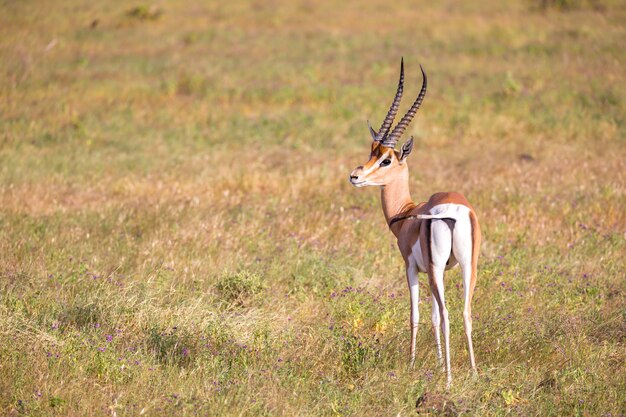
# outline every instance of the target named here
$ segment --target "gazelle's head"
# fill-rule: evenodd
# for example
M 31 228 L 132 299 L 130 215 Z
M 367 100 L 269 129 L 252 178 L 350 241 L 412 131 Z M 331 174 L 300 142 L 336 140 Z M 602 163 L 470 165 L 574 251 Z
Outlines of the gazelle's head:
M 412 137 L 398 150 L 393 149 L 415 115 L 421 104 L 425 95 L 427 86 L 427 77 L 422 67 L 423 84 L 420 93 L 411 107 L 397 125 L 390 131 L 391 126 L 398 110 L 403 91 L 404 73 L 403 59 L 401 65 L 400 77 L 396 94 L 387 115 L 378 131 L 374 130 L 368 122 L 369 129 L 373 140 L 371 146 L 370 158 L 365 164 L 354 169 L 350 175 L 350 183 L 357 187 L 372 185 L 383 186 L 407 171 L 406 159 L 412 149 L 413 143 Z

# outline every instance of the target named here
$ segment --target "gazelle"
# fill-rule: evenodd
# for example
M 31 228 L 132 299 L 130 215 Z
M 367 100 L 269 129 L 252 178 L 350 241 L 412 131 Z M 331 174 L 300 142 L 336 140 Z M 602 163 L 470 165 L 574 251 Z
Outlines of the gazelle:
M 464 290 L 464 308 L 463 317 L 471 368 L 475 373 L 476 367 L 471 336 L 472 330 L 471 301 L 476 283 L 478 257 L 481 240 L 481 233 L 476 214 L 464 196 L 455 192 L 442 192 L 432 195 L 426 203 L 415 204 L 411 199 L 408 182 L 409 176 L 407 158 L 413 147 L 412 137 L 397 150 L 393 149 L 415 115 L 425 96 L 427 85 L 427 77 L 421 65 L 423 80 L 421 91 L 412 106 L 396 126 L 390 131 L 401 100 L 404 81 L 404 66 L 402 61 L 397 92 L 386 117 L 377 132 L 368 124 L 372 139 L 370 158 L 365 164 L 354 169 L 350 175 L 350 182 L 357 187 L 372 185 L 381 187 L 382 208 L 388 226 L 397 239 L 397 244 L 405 262 L 411 302 L 411 337 L 410 364 L 414 365 L 416 336 L 419 318 L 418 272 L 427 272 L 432 298 L 432 324 L 436 340 L 438 359 L 442 362 L 439 326 L 442 330 L 445 349 L 445 367 L 448 385 L 451 381 L 449 333 L 449 319 L 444 296 L 444 271 L 460 263 Z

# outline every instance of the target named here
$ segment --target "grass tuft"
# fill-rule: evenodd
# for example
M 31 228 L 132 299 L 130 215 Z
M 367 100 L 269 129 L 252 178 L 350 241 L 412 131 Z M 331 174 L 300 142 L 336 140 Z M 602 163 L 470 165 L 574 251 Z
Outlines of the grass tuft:
M 215 287 L 221 300 L 227 303 L 239 306 L 243 306 L 261 293 L 265 286 L 260 275 L 246 270 L 242 270 L 235 273 L 225 273 L 217 282 Z

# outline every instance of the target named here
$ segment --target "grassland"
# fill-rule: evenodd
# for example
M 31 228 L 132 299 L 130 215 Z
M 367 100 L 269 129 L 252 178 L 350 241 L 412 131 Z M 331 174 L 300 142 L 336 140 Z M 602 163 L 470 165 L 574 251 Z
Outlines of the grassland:
M 460 415 L 623 416 L 626 411 L 626 108 L 626 5 L 622 2 L 440 2 L 293 2 L 263 1 L 126 3 L 122 2 L 16 2 L 0 0 L 0 414 L 12 416 L 321 415 Z M 451 315 L 453 386 L 448 391 L 434 353 L 428 289 L 424 279 L 416 369 L 408 369 L 409 305 L 402 260 L 384 223 L 377 189 L 353 189 L 347 182 L 348 171 L 366 160 L 369 142 L 365 119 L 379 123 L 393 95 L 400 56 L 406 58 L 406 96 L 418 94 L 420 62 L 430 78 L 428 96 L 409 132 L 418 140 L 410 158 L 412 196 L 422 202 L 435 191 L 456 190 L 468 195 L 482 220 L 484 237 L 474 309 L 474 341 L 480 376 L 470 376 L 463 334 L 458 270 L 448 275 L 447 290 Z

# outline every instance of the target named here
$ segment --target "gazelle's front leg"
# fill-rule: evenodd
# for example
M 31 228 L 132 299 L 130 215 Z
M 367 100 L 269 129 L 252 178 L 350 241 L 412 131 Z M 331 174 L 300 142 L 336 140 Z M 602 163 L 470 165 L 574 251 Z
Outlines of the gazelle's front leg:
M 416 265 L 410 260 L 407 265 L 406 273 L 410 292 L 411 306 L 411 316 L 410 320 L 411 326 L 411 338 L 410 361 L 410 366 L 413 367 L 415 359 L 415 352 L 416 340 L 419 318 L 419 294 L 418 271 Z

